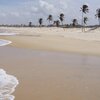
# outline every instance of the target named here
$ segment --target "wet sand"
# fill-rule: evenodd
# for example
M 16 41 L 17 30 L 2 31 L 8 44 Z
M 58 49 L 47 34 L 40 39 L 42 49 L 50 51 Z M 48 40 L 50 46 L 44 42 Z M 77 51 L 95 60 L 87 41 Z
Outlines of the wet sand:
M 16 98 L 15 100 L 100 100 L 100 57 L 92 56 L 90 56 L 86 54 L 80 55 L 82 54 L 67 53 L 44 51 L 43 51 L 24 49 L 8 46 L 4 46 L 6 47 L 0 47 L 0 64 L 1 68 L 5 69 L 7 72 L 17 77 L 18 78 L 20 83 L 16 90 L 15 94 Z

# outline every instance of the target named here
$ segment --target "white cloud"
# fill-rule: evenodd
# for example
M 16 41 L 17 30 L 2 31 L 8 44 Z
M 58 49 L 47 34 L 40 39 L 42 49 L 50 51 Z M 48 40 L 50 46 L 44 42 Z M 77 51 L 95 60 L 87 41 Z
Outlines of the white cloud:
M 38 12 L 39 9 L 37 7 L 33 6 L 32 8 L 31 6 L 31 10 L 34 12 Z
M 6 17 L 7 15 L 7 14 L 2 12 L 1 14 L 0 12 L 0 14 L 2 17 Z
M 51 4 L 43 0 L 39 0 L 40 7 L 46 10 L 51 11 L 49 10 L 54 10 L 54 8 L 53 4 Z
M 11 16 L 20 17 L 20 14 L 17 12 L 11 12 L 9 13 Z

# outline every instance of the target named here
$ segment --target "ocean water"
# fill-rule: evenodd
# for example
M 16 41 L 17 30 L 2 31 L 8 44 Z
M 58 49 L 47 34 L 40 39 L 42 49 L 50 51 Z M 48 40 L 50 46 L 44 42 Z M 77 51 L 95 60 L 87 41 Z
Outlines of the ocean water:
M 2 69 L 0 69 L 0 100 L 14 100 L 15 97 L 12 95 L 11 95 L 15 90 L 16 87 L 19 83 L 17 79 L 17 78 L 12 75 L 9 75 L 6 73 L 7 72 Z
M 11 41 L 0 39 L 0 46 L 4 46 L 9 44 L 12 43 Z
M 0 46 L 4 46 L 9 44 L 12 43 L 11 41 L 0 39 Z M 2 32 L 1 34 L 0 32 L 0 36 L 12 36 L 17 34 L 19 33 L 14 33 Z
M 3 32 L 1 33 L 0 34 L 2 36 L 10 36 L 18 34 L 19 33 L 12 33 L 4 32 L 6 33 Z

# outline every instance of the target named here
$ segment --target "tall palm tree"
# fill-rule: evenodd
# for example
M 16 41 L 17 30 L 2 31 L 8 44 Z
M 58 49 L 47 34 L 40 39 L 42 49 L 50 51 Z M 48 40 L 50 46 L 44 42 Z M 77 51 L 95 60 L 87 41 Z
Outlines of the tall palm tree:
M 96 15 L 94 15 L 98 18 L 99 24 L 100 26 L 100 9 L 99 7 L 96 11 Z
M 76 26 L 78 24 L 78 20 L 76 19 L 74 19 L 72 20 L 73 24 L 71 25 Z
M 60 20 L 63 26 L 64 17 L 64 14 L 62 12 L 59 17 Z
M 84 23 L 84 14 L 88 13 L 89 12 L 88 5 L 84 5 L 81 7 L 82 15 L 82 32 L 85 24 Z
M 43 22 L 43 18 L 39 18 L 38 22 L 39 20 L 39 26 L 42 26 Z
M 53 18 L 52 14 L 51 16 L 50 14 L 47 19 L 49 22 L 49 24 L 52 22 Z

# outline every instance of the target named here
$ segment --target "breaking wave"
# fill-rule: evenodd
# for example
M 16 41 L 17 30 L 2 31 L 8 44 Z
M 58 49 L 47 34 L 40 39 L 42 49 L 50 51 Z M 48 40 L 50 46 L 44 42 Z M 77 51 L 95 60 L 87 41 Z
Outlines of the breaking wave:
M 12 76 L 13 75 L 9 75 L 6 73 L 7 72 L 2 69 L 0 69 L 0 100 L 14 100 L 15 97 L 12 95 L 11 95 L 15 90 L 16 87 L 19 83 L 16 77 Z
M 0 33 L 1 36 L 11 36 L 19 34 L 17 33 L 9 33 L 5 32 L 7 33 Z
M 4 46 L 9 44 L 12 43 L 11 41 L 0 39 L 0 46 Z

